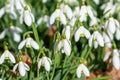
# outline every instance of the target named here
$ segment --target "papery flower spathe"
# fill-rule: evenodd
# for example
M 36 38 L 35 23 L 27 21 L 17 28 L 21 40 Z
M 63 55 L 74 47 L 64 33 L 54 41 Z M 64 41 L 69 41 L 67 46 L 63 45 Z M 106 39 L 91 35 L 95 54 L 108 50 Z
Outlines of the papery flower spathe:
M 90 36 L 89 41 L 89 45 L 91 48 L 93 43 L 94 44 L 94 48 L 97 48 L 99 44 L 102 48 L 104 45 L 104 41 L 102 36 L 98 31 L 94 31 L 94 33 Z
M 24 10 L 20 17 L 20 22 L 22 25 L 24 21 L 27 26 L 31 26 L 33 22 L 35 22 L 34 16 L 31 11 L 30 7 L 28 5 L 24 7 Z
M 25 76 L 27 70 L 28 72 L 30 70 L 29 66 L 25 63 L 21 61 L 20 62 L 16 64 L 13 68 L 13 70 L 14 72 L 17 68 L 18 67 L 20 75 L 23 76 Z
M 70 55 L 71 51 L 71 43 L 68 39 L 64 38 L 59 41 L 55 43 L 54 48 L 55 53 L 56 52 L 61 50 L 63 54 L 64 52 L 68 57 Z
M 39 49 L 39 47 L 38 43 L 31 38 L 32 37 L 27 37 L 26 39 L 21 42 L 18 46 L 18 49 L 22 49 L 25 45 L 27 48 L 31 48 L 32 47 L 37 50 Z
M 76 71 L 77 77 L 80 78 L 82 74 L 83 72 L 84 74 L 84 75 L 88 77 L 90 74 L 90 73 L 87 67 L 83 64 L 79 64 L 79 65 Z
M 5 46 L 5 50 L 1 56 L 0 59 L 0 64 L 2 64 L 5 60 L 6 59 L 11 59 L 9 60 L 13 63 L 17 62 L 16 61 L 12 53 L 9 51 L 7 46 Z
M 120 60 L 119 55 L 120 57 L 118 49 L 113 49 L 113 51 L 109 51 L 109 52 L 105 54 L 103 61 L 105 61 L 109 58 L 111 54 L 113 55 L 112 60 L 113 65 L 118 71 L 120 68 Z
M 45 66 L 44 67 L 46 71 L 50 71 L 50 66 L 52 63 L 51 59 L 45 56 L 44 56 L 39 60 L 38 64 L 38 67 L 40 70 L 41 66 Z
M 14 41 L 19 42 L 21 40 L 20 35 L 21 32 L 22 34 L 22 29 L 19 28 L 19 27 L 11 25 L 9 29 L 6 29 L 2 31 L 0 35 L 0 39 L 2 39 L 7 35 L 8 31 L 10 31 L 13 37 Z
M 86 37 L 88 40 L 90 36 L 90 32 L 83 26 L 80 26 L 76 31 L 74 35 L 76 43 L 80 38 L 81 37 Z
M 50 18 L 50 24 L 52 25 L 55 21 L 56 19 L 60 21 L 62 24 L 66 25 L 67 21 L 65 16 L 63 12 L 63 10 L 62 12 L 59 8 L 55 10 L 52 14 Z

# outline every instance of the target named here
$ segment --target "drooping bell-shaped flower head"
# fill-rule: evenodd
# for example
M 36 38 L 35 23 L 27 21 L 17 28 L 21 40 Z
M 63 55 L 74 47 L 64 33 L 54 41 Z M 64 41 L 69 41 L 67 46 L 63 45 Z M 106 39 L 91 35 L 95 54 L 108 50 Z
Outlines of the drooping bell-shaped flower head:
M 80 62 L 79 66 L 77 67 L 76 74 L 78 78 L 80 78 L 82 74 L 82 73 L 86 76 L 88 77 L 90 74 L 89 70 L 88 69 L 84 64 Z
M 24 7 L 24 10 L 20 17 L 20 22 L 22 25 L 24 21 L 27 26 L 31 26 L 33 22 L 35 22 L 34 16 L 31 11 L 30 7 L 28 5 Z
M 94 43 L 94 48 L 97 48 L 98 46 L 98 45 L 102 47 L 104 46 L 104 41 L 102 36 L 98 31 L 94 31 L 94 33 L 90 36 L 89 41 L 89 45 L 91 48 Z
M 71 44 L 70 40 L 67 39 L 65 35 L 62 35 L 60 40 L 55 43 L 54 48 L 55 53 L 56 52 L 61 50 L 63 54 L 64 52 L 68 57 L 70 55 L 71 51 Z
M 18 28 L 20 27 L 15 26 L 12 24 L 11 23 L 9 28 L 2 31 L 0 35 L 0 39 L 6 38 L 4 37 L 10 32 L 12 35 L 13 39 L 15 42 L 19 42 L 21 38 L 20 39 L 20 34 L 22 31 L 22 29 Z
M 13 67 L 13 71 L 16 71 L 17 67 L 18 67 L 19 72 L 21 76 L 25 76 L 27 70 L 28 72 L 30 69 L 28 65 L 21 60 L 23 59 L 20 59 L 19 62 L 20 63 L 18 63 Z M 21 58 L 21 57 L 20 56 L 20 58 Z
M 67 21 L 67 20 L 63 12 L 60 8 L 61 7 L 57 6 L 57 9 L 54 11 L 50 17 L 50 23 L 51 25 L 55 23 L 55 19 L 56 20 L 60 21 L 63 25 L 66 25 Z
M 13 63 L 17 62 L 16 61 L 12 53 L 9 51 L 7 46 L 5 44 L 4 46 L 4 50 L 5 50 L 1 56 L 0 59 L 0 64 L 2 64 L 5 60 L 6 59 L 11 59 L 9 60 Z
M 22 49 L 25 45 L 27 48 L 31 48 L 32 47 L 37 50 L 39 49 L 39 47 L 38 43 L 31 38 L 29 34 L 26 39 L 20 42 L 19 46 L 18 44 L 18 49 Z
M 38 64 L 38 67 L 40 70 L 41 66 L 45 66 L 44 67 L 46 71 L 50 71 L 50 66 L 52 63 L 51 59 L 45 56 L 44 56 L 39 60 Z
M 81 37 L 86 37 L 88 40 L 90 36 L 90 32 L 82 25 L 80 25 L 80 26 L 76 31 L 74 35 L 76 43 L 80 38 Z

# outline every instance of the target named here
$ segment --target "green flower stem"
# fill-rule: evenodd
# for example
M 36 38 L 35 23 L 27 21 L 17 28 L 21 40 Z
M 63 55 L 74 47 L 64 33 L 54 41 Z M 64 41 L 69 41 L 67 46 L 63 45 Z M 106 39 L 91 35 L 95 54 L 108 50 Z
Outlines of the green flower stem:
M 34 35 L 35 39 L 38 43 L 41 48 L 40 43 L 38 34 L 35 23 L 32 24 L 32 28 Z
M 91 52 L 92 48 L 93 47 L 89 47 L 88 51 L 85 56 L 85 58 L 86 60 Z
M 48 80 L 50 80 L 49 77 L 48 71 L 47 73 L 46 71 L 47 79 Z

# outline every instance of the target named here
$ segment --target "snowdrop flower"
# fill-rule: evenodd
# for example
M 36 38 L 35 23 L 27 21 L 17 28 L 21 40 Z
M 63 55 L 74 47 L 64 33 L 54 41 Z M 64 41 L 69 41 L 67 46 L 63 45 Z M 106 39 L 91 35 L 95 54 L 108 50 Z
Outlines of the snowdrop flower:
M 100 2 L 100 0 L 92 0 L 98 5 Z
M 120 57 L 118 49 L 114 49 L 114 50 L 107 53 L 105 55 L 103 60 L 105 61 L 109 58 L 111 54 L 113 55 L 112 60 L 113 65 L 117 70 L 120 69 L 120 60 L 119 55 Z
M 90 74 L 90 73 L 87 67 L 83 64 L 79 64 L 79 65 L 76 71 L 77 77 L 80 78 L 82 73 L 84 73 L 85 76 L 89 76 Z
M 25 8 L 26 4 L 24 0 L 15 0 L 15 6 L 17 11 L 18 11 L 21 15 L 24 10 L 24 6 Z
M 78 2 L 78 0 L 64 0 L 65 2 L 70 4 L 71 5 L 76 5 Z
M 110 37 L 104 32 L 102 33 L 105 45 L 110 48 L 112 47 L 112 45 Z
M 69 41 L 70 37 L 70 26 L 68 25 L 64 27 L 62 31 L 62 34 L 66 36 L 66 40 L 67 38 Z
M 59 8 L 55 10 L 50 17 L 50 24 L 52 25 L 55 21 L 56 20 L 60 20 L 61 23 L 65 25 L 66 25 L 67 21 L 65 16 L 63 12 L 59 9 Z
M 20 75 L 23 76 L 25 76 L 27 70 L 28 72 L 30 70 L 29 66 L 25 63 L 21 61 L 20 62 L 16 64 L 13 68 L 13 70 L 14 72 L 17 68 L 18 67 Z
M 20 22 L 22 25 L 24 21 L 27 26 L 31 26 L 33 22 L 35 22 L 34 16 L 31 12 L 31 10 L 29 6 L 28 5 L 24 7 L 24 10 L 20 17 Z
M 79 17 L 80 9 L 80 7 L 78 6 L 76 6 L 74 11 L 73 14 L 74 17 Z
M 95 16 L 94 15 L 93 12 L 90 6 L 86 6 L 83 0 L 83 3 L 81 7 L 79 15 L 80 15 L 80 21 L 82 22 L 87 20 L 87 16 L 88 14 L 91 19 Z
M 89 24 L 90 26 L 94 26 L 94 25 L 98 24 L 99 20 L 97 17 L 92 17 L 92 18 Z
M 101 6 L 101 9 L 104 9 L 104 12 L 103 12 L 105 14 L 105 17 L 109 17 L 110 14 L 113 14 L 115 12 L 116 5 L 113 5 L 113 1 L 110 1 L 108 3 L 104 4 Z M 107 13 L 106 12 L 107 12 Z M 105 13 L 106 13 L 106 14 Z
M 46 15 L 42 17 L 40 17 L 37 21 L 37 26 L 41 24 L 42 22 L 46 23 L 47 27 L 50 27 L 49 18 L 49 17 L 50 16 Z
M 42 0 L 42 3 L 46 3 L 48 1 L 46 0 Z
M 66 4 L 62 4 L 61 7 L 61 11 L 62 9 L 63 13 L 65 13 L 67 17 L 71 20 L 71 19 L 73 15 L 72 9 Z
M 84 26 L 80 26 L 76 31 L 74 35 L 76 43 L 77 41 L 78 43 L 79 38 L 82 37 L 86 37 L 88 39 L 90 37 L 90 33 Z
M 52 63 L 51 59 L 45 56 L 41 58 L 38 63 L 38 67 L 40 70 L 41 66 L 45 66 L 43 67 L 47 70 L 45 71 L 50 71 L 50 66 Z
M 22 31 L 19 27 L 11 25 L 9 29 L 5 29 L 5 30 L 1 32 L 0 37 L 0 39 L 3 39 L 6 35 L 8 32 L 9 30 L 11 32 L 13 37 L 14 41 L 19 42 L 21 40 L 19 32 L 20 34 Z
M 90 36 L 89 41 L 89 46 L 92 47 L 93 42 L 94 44 L 94 48 L 97 48 L 99 44 L 102 48 L 104 45 L 104 43 L 102 35 L 97 31 L 93 31 L 95 32 Z
M 17 62 L 16 61 L 14 57 L 10 51 L 9 51 L 7 46 L 4 47 L 5 50 L 1 56 L 0 59 L 0 64 L 2 64 L 5 60 L 6 59 L 11 59 L 9 60 L 13 63 Z
M 18 45 L 18 49 L 22 49 L 25 45 L 27 48 L 31 48 L 32 47 L 37 50 L 39 49 L 39 46 L 37 42 L 33 40 L 29 35 L 25 40 L 24 40 Z
M 112 17 L 111 17 L 106 21 L 105 25 L 105 29 L 108 29 L 106 30 L 112 34 L 114 34 L 118 27 L 119 29 L 120 27 L 119 22 L 115 19 Z
M 56 52 L 62 50 L 62 53 L 65 53 L 68 57 L 70 55 L 71 51 L 71 42 L 65 38 L 62 38 L 61 40 L 55 43 L 54 48 L 55 53 Z M 64 37 L 65 37 L 65 36 L 64 35 Z
M 16 19 L 17 17 L 17 15 L 15 11 L 14 4 L 14 0 L 7 0 L 6 4 L 7 3 L 4 7 L 3 6 L 0 10 L 0 18 L 2 18 L 2 17 L 5 13 L 9 13 L 10 18 L 12 19 Z

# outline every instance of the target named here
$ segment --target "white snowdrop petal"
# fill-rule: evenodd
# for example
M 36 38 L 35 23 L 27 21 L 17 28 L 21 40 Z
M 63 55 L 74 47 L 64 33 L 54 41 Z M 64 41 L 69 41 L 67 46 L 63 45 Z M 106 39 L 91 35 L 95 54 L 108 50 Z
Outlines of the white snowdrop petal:
M 43 17 L 40 17 L 37 21 L 37 26 L 40 25 L 43 20 Z
M 89 46 L 92 47 L 93 37 L 93 35 L 91 35 L 89 39 Z
M 81 31 L 79 27 L 78 30 L 75 32 L 74 37 L 76 42 L 78 42 L 78 41 L 80 37 L 80 33 Z
M 47 58 L 50 64 L 52 64 L 52 62 L 50 58 Z
M 85 27 L 84 29 L 84 33 L 86 38 L 88 39 L 90 37 L 90 33 Z
M 18 49 L 22 49 L 24 46 L 26 42 L 26 40 L 24 40 L 18 45 Z
M 30 69 L 30 67 L 25 63 L 23 63 L 25 68 L 25 70 L 29 71 Z
M 108 29 L 113 35 L 115 32 L 115 20 L 114 22 L 113 18 L 111 18 L 108 25 Z
M 87 10 L 88 14 L 89 15 L 92 20 L 94 16 L 92 10 L 90 6 L 87 6 Z
M 59 41 L 58 45 L 57 43 L 57 50 L 59 51 L 62 47 L 63 43 L 62 45 L 62 41 Z
M 102 35 L 99 33 L 97 33 L 96 37 L 98 38 L 96 38 L 98 43 L 102 48 L 104 45 L 104 43 Z
M 0 64 L 2 64 L 4 62 L 5 58 L 5 53 L 3 53 L 0 58 Z
M 9 57 L 9 58 L 11 61 L 11 62 L 15 63 L 16 61 L 14 57 L 11 52 L 7 51 L 7 53 Z
M 82 69 L 81 65 L 79 65 L 76 71 L 77 77 L 80 78 L 81 77 Z
M 62 34 L 65 34 L 66 35 L 66 39 L 68 39 L 69 41 L 70 37 L 70 26 L 65 26 L 67 27 L 63 28 Z
M 4 7 L 0 9 L 0 19 L 5 13 L 5 8 Z
M 14 30 L 18 32 L 16 33 L 21 33 L 22 31 L 22 29 L 16 26 L 15 28 L 14 26 Z
M 115 36 L 117 40 L 120 40 L 120 29 L 117 29 Z
M 5 29 L 0 35 L 0 39 L 3 39 L 5 36 L 7 32 L 7 29 Z
M 19 71 L 21 76 L 25 76 L 26 70 L 25 72 L 25 68 L 23 62 L 19 62 Z
M 66 12 L 68 18 L 71 19 L 72 17 L 72 10 L 67 4 L 66 6 L 66 10 L 67 14 Z
M 22 23 L 23 25 L 23 18 L 24 20 L 23 12 L 20 16 L 19 20 L 21 25 Z
M 19 42 L 21 39 L 19 34 L 15 32 L 13 32 L 13 37 L 14 41 Z
M 82 67 L 83 73 L 86 75 L 84 76 L 89 76 L 90 74 L 88 68 L 84 65 L 82 63 Z
M 42 64 L 42 60 L 40 59 L 38 63 L 38 68 L 40 69 Z
M 51 15 L 50 19 L 50 23 L 51 25 L 55 22 L 56 16 L 55 12 Z
M 13 72 L 16 71 L 18 64 L 16 64 L 13 68 Z
M 29 11 L 25 11 L 24 18 L 24 20 L 27 26 L 31 26 L 32 22 L 32 19 Z
M 47 71 L 50 71 L 50 64 L 48 60 L 46 59 L 44 63 L 44 66 Z
M 70 41 L 64 40 L 63 41 L 64 47 L 64 51 L 67 56 L 69 56 L 71 52 L 71 46 L 69 42 Z
M 65 15 L 61 12 L 60 13 L 60 20 L 62 23 L 62 24 L 66 25 L 67 22 L 66 19 Z
M 103 61 L 105 61 L 110 57 L 111 53 L 112 52 L 109 52 L 105 54 Z
M 94 48 L 96 49 L 98 46 L 98 42 L 96 41 L 94 41 Z
M 118 57 L 114 52 L 113 54 L 113 66 L 118 70 L 120 67 L 119 55 Z
M 31 42 L 31 46 L 35 49 L 38 50 L 39 48 L 39 46 L 37 42 L 35 42 L 31 37 L 31 41 L 29 42 Z

